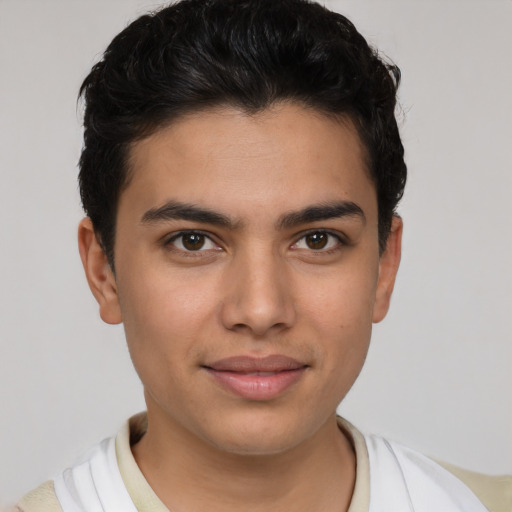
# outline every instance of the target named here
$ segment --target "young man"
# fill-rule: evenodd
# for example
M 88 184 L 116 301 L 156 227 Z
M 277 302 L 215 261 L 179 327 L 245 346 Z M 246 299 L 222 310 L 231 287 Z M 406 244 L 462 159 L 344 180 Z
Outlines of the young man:
M 467 474 L 448 470 L 415 452 L 378 437 L 364 435 L 336 414 L 336 408 L 356 379 L 366 357 L 372 326 L 386 315 L 400 258 L 402 220 L 394 213 L 405 184 L 406 168 L 394 113 L 399 69 L 382 61 L 345 17 L 301 0 L 186 0 L 135 21 L 114 39 L 81 88 L 85 101 L 85 143 L 80 163 L 80 186 L 86 217 L 79 226 L 79 247 L 87 278 L 105 323 L 123 323 L 132 360 L 144 386 L 148 413 L 131 419 L 117 437 L 101 443 L 75 465 L 23 498 L 17 507 L 25 511 L 189 511 L 453 511 L 506 510 L 504 483 L 474 479 Z

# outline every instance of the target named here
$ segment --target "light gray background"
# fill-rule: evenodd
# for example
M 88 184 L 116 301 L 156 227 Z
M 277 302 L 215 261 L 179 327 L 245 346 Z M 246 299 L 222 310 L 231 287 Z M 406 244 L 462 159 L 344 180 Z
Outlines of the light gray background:
M 401 92 L 403 134 L 410 174 L 406 195 L 400 210 L 405 222 L 404 256 L 389 318 L 375 328 L 372 348 L 362 376 L 339 410 L 363 430 L 384 434 L 437 457 L 474 470 L 491 473 L 512 472 L 512 414 L 511 409 L 512 247 L 512 2 L 503 0 L 419 1 L 355 0 L 326 2 L 350 17 L 367 37 L 400 65 L 404 76 Z M 84 279 L 76 247 L 76 225 L 81 216 L 76 183 L 76 164 L 81 144 L 80 118 L 75 102 L 79 84 L 110 39 L 134 17 L 159 4 L 145 0 L 100 1 L 0 0 L 0 477 L 0 503 L 7 503 L 51 476 L 88 446 L 117 431 L 124 419 L 143 408 L 141 386 L 130 364 L 121 328 L 102 325 Z

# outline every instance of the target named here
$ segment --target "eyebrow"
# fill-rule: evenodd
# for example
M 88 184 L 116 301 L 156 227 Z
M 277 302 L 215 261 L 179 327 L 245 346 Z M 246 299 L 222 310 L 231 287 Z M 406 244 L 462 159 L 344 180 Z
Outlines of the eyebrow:
M 149 224 L 172 220 L 186 220 L 223 227 L 233 230 L 243 224 L 224 214 L 192 204 L 179 202 L 171 200 L 160 207 L 150 209 L 143 214 L 141 220 L 142 224 Z M 279 218 L 276 224 L 277 229 L 289 229 L 299 225 L 313 222 L 346 217 L 358 217 L 364 224 L 367 218 L 360 206 L 350 201 L 338 201 L 309 206 L 303 209 L 286 213 Z
M 191 204 L 174 201 L 170 201 L 160 207 L 151 209 L 145 212 L 141 219 L 142 223 L 146 224 L 157 223 L 162 221 L 175 220 L 187 220 L 224 227 L 232 229 L 236 227 L 237 223 L 229 217 L 223 214 Z
M 361 207 L 351 201 L 339 201 L 310 206 L 298 211 L 290 212 L 283 215 L 279 220 L 277 224 L 280 229 L 287 229 L 295 227 L 299 225 L 313 222 L 346 217 L 354 217 L 359 218 L 364 224 L 366 221 L 366 217 Z

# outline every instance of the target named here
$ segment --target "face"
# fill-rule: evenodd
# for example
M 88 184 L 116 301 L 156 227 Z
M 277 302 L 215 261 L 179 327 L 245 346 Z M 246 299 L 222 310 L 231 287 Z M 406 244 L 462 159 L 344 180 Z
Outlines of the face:
M 123 321 L 131 357 L 145 388 L 150 423 L 185 433 L 224 451 L 249 454 L 278 453 L 311 438 L 332 420 L 336 408 L 359 374 L 369 346 L 372 321 L 380 321 L 386 313 L 399 257 L 399 226 L 395 220 L 389 250 L 379 257 L 376 191 L 365 167 L 363 150 L 352 123 L 333 120 L 299 106 L 282 105 L 251 117 L 229 107 L 188 116 L 133 146 L 131 153 L 131 180 L 121 196 L 117 216 L 114 277 L 99 250 L 93 254 L 94 238 L 83 223 L 80 248 L 91 286 L 98 300 L 103 319 L 111 323 Z

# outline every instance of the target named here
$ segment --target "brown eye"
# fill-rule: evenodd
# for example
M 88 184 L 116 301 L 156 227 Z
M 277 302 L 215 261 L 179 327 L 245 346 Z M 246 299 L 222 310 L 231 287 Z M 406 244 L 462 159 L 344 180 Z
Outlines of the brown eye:
M 329 235 L 324 232 L 317 232 L 305 236 L 305 241 L 308 248 L 315 250 L 319 250 L 323 249 L 327 246 L 329 239 Z
M 307 250 L 319 252 L 325 252 L 332 249 L 340 248 L 344 245 L 340 237 L 340 236 L 327 231 L 313 231 L 302 236 L 294 245 L 293 248 L 300 250 Z
M 166 244 L 169 248 L 173 247 L 178 250 L 187 253 L 195 252 L 199 254 L 207 251 L 220 250 L 220 249 L 207 234 L 203 234 L 202 232 L 194 231 L 184 231 L 174 235 Z
M 204 247 L 205 241 L 205 236 L 201 234 L 197 233 L 188 233 L 181 236 L 182 240 L 182 244 L 185 249 L 191 251 L 195 251 L 199 250 Z

